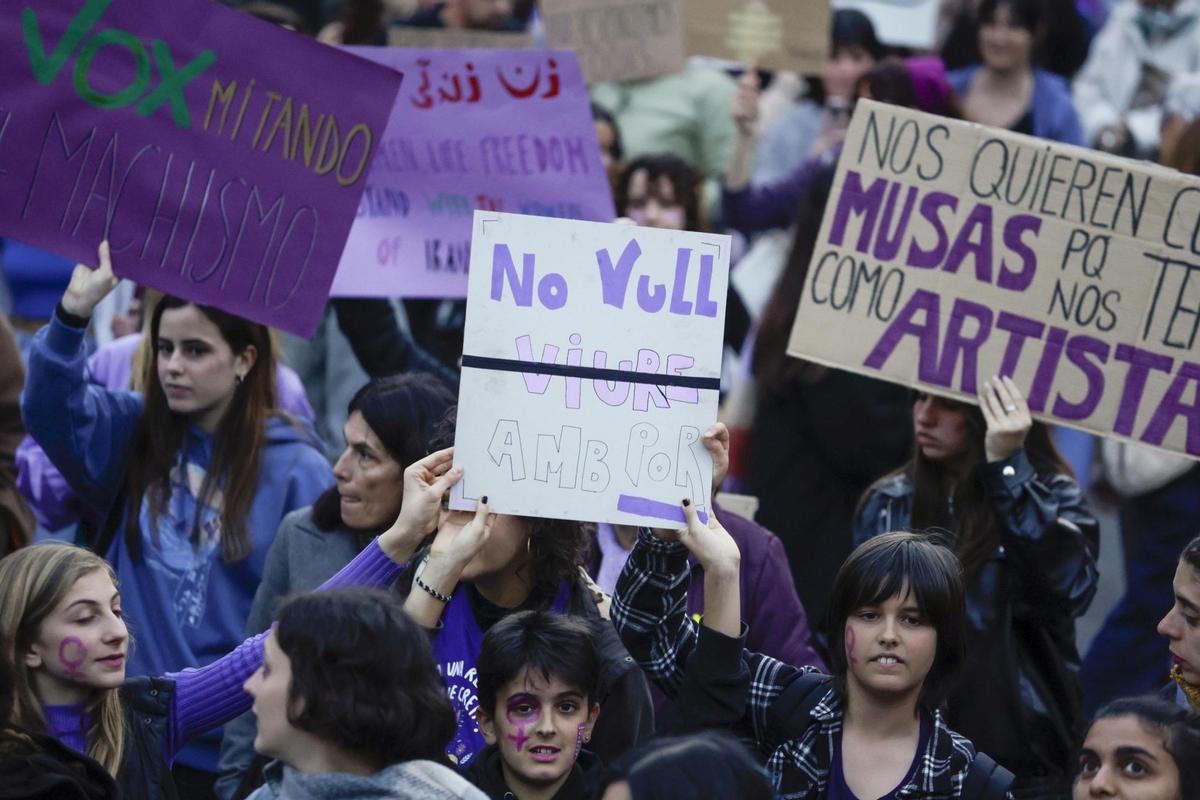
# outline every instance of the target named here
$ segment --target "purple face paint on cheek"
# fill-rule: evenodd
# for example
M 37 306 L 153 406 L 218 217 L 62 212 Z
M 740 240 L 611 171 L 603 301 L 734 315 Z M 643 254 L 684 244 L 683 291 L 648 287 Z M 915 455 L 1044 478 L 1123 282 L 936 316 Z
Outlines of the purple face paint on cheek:
M 845 641 L 846 655 L 848 662 L 852 665 L 857 665 L 857 661 L 854 655 L 855 643 L 856 643 L 854 629 L 848 624 L 845 631 Z
M 60 644 L 58 652 L 60 663 L 66 668 L 68 676 L 80 680 L 86 676 L 78 669 L 85 663 L 88 653 L 86 647 L 78 637 L 65 637 Z
M 577 728 L 577 735 L 575 751 L 573 760 L 577 760 L 584 744 L 584 735 L 587 728 L 587 723 L 582 723 Z
M 530 737 L 526 735 L 527 726 L 535 724 L 539 718 L 541 705 L 539 700 L 529 695 L 516 695 L 508 701 L 506 711 L 507 721 L 515 728 L 516 732 L 507 734 L 507 738 L 515 743 L 518 752 L 522 751 Z M 528 707 L 532 709 L 531 713 L 523 715 L 517 713 L 517 708 Z

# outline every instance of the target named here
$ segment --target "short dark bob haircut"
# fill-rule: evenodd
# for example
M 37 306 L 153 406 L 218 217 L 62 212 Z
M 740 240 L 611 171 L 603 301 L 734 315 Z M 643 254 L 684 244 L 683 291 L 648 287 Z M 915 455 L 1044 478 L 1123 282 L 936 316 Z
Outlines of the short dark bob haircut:
M 1101 719 L 1131 716 L 1137 718 L 1146 730 L 1155 735 L 1161 735 L 1164 747 L 1173 758 L 1179 772 L 1179 797 L 1185 800 L 1197 800 L 1200 796 L 1200 715 L 1154 694 L 1115 700 L 1097 710 L 1093 723 Z
M 489 716 L 496 717 L 498 695 L 502 687 L 517 677 L 524 668 L 548 681 L 553 677 L 583 693 L 589 706 L 598 702 L 600 663 L 590 624 L 582 617 L 531 610 L 510 615 L 495 623 L 485 635 L 477 661 L 477 684 L 481 706 Z
M 630 203 L 629 190 L 634 175 L 640 171 L 646 171 L 648 195 L 657 196 L 656 186 L 661 178 L 666 178 L 672 187 L 675 202 L 683 208 L 685 216 L 685 230 L 702 231 L 706 229 L 702 213 L 702 191 L 703 177 L 699 171 L 683 159 L 673 153 L 660 153 L 640 156 L 627 163 L 616 181 L 615 198 L 618 215 L 627 217 Z
M 274 633 L 276 644 L 289 657 L 292 676 L 288 694 L 288 721 L 294 726 L 383 767 L 414 759 L 443 761 L 445 748 L 457 728 L 456 717 L 435 662 L 426 633 L 408 617 L 396 597 L 383 591 L 355 589 L 329 591 L 299 595 L 283 604 Z
M 602 790 L 619 781 L 628 781 L 633 800 L 675 800 L 679 798 L 737 798 L 741 800 L 771 800 L 777 796 L 765 771 L 742 743 L 729 734 L 712 729 L 690 735 L 660 737 L 651 740 L 622 757 L 604 774 Z
M 902 592 L 910 593 L 937 634 L 936 653 L 933 665 L 925 679 L 918 702 L 929 709 L 939 705 L 951 687 L 965 656 L 966 621 L 964 588 L 961 565 L 954 553 L 929 533 L 893 532 L 875 537 L 858 546 L 843 563 L 835 579 L 827 618 L 831 669 L 841 696 L 845 697 L 848 666 L 845 650 L 845 626 L 850 615 L 862 607 L 878 605 Z

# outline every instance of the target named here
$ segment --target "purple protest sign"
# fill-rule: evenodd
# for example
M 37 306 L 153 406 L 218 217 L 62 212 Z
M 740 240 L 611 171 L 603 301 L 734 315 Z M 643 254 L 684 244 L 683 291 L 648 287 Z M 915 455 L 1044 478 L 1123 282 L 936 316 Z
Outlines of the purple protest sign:
M 37 3 L 0 0 L 0 227 L 0 233 L 86 263 L 95 263 L 97 243 L 109 238 L 116 272 L 140 283 L 306 336 L 315 328 L 401 78 L 400 74 L 206 0 L 41 0 Z
M 352 52 L 393 68 L 409 76 L 394 108 L 371 171 L 332 290 L 334 296 L 466 297 L 473 210 L 479 209 L 595 221 L 611 221 L 615 217 L 610 187 L 600 156 L 584 82 L 575 54 L 563 51 L 470 49 L 466 50 L 349 48 Z

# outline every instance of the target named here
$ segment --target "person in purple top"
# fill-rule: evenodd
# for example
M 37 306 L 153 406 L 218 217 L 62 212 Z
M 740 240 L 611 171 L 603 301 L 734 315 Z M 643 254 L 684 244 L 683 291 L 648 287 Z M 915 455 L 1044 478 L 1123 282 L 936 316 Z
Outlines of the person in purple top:
M 177 797 L 170 767 L 182 747 L 191 739 L 248 709 L 253 699 L 241 687 L 262 666 L 264 642 L 271 632 L 260 633 L 205 667 L 166 673 L 159 677 L 126 678 L 126 662 L 134 642 L 122 613 L 122 597 L 113 568 L 97 555 L 85 549 L 61 543 L 47 543 L 26 548 L 0 561 L 0 640 L 12 643 L 2 655 L 15 675 L 12 723 L 50 734 L 67 745 L 96 759 L 114 775 L 125 797 L 140 800 Z M 462 476 L 462 469 L 452 468 L 452 449 L 438 451 L 404 470 L 404 508 L 394 524 L 320 589 L 347 587 L 387 588 L 393 583 L 437 519 L 442 495 Z M 170 633 L 147 627 L 135 633 L 148 639 Z

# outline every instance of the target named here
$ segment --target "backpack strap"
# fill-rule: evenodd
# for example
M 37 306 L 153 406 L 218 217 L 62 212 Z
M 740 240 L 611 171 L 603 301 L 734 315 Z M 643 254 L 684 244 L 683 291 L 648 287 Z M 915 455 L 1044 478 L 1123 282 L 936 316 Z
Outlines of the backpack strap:
M 811 713 L 825 696 L 833 678 L 819 672 L 805 672 L 796 677 L 783 691 L 771 706 L 767 715 L 767 735 L 772 742 L 780 743 L 800 737 L 811 724 Z
M 1009 789 L 1014 780 L 1014 774 L 996 762 L 984 753 L 978 751 L 969 768 L 963 783 L 962 800 L 1003 800 L 1007 797 Z

